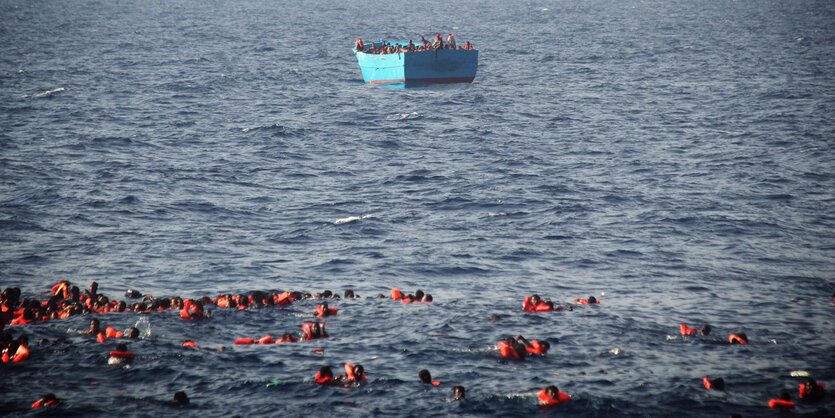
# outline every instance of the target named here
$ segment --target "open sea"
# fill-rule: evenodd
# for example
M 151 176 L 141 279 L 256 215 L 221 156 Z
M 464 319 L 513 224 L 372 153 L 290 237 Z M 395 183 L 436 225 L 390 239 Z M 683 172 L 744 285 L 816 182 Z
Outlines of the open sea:
M 234 346 L 235 338 L 300 333 L 300 324 L 312 321 L 317 300 L 246 311 L 216 308 L 210 321 L 181 321 L 176 312 L 91 314 L 5 329 L 30 336 L 31 357 L 24 364 L 0 365 L 0 415 L 113 416 L 578 416 L 585 417 L 832 416 L 835 412 L 835 43 L 835 3 L 810 0 L 715 1 L 697 0 L 430 1 L 411 4 L 376 1 L 0 0 L 0 288 L 21 287 L 24 297 L 40 297 L 62 278 L 121 300 L 129 288 L 151 295 L 194 297 L 262 290 L 355 291 L 363 298 L 330 302 L 340 313 L 327 320 L 328 339 L 293 344 Z M 474 83 L 402 89 L 364 84 L 352 50 L 354 39 L 418 40 L 438 33 L 473 42 L 481 58 Z M 77 334 L 95 317 L 120 330 L 137 325 L 143 337 L 128 344 L 136 358 L 130 368 L 106 365 L 115 344 Z M 807 371 L 830 391 L 825 400 L 780 413 L 766 406 L 784 388 L 797 398 L 796 370 Z M 548 355 L 519 362 L 500 359 L 495 342 L 520 334 L 553 343 Z M 323 364 L 340 371 L 344 362 L 363 364 L 370 381 L 353 389 L 315 385 L 312 377 Z M 533 315 L 520 310 L 523 297 L 535 293 L 564 306 L 593 294 L 601 304 Z M 431 292 L 436 302 L 410 305 L 372 297 L 392 289 Z M 574 399 L 551 410 L 537 407 L 536 391 L 551 384 Z M 709 337 L 684 338 L 677 332 L 679 323 L 714 326 Z M 57 407 L 30 410 L 29 405 L 49 391 L 64 401 Z M 173 408 L 162 404 L 181 389 L 192 399 L 189 407 Z M 726 391 L 707 391 L 701 377 L 724 377 Z M 440 386 L 419 385 L 417 372 L 426 367 Z M 746 332 L 751 344 L 730 346 L 727 336 Z M 466 400 L 451 400 L 454 385 L 466 386 Z M 201 349 L 182 348 L 185 339 L 195 340 Z

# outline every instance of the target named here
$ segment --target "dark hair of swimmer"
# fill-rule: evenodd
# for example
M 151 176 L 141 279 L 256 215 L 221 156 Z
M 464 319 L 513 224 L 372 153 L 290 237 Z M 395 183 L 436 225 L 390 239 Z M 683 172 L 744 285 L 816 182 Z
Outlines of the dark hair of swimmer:
M 557 387 L 555 385 L 551 385 L 546 388 L 546 394 L 551 397 L 556 399 L 558 396 L 559 391 Z
M 320 376 L 324 378 L 327 377 L 333 378 L 333 373 L 330 367 L 331 366 L 322 366 L 319 371 Z
M 364 374 L 364 367 L 358 364 L 353 367 L 354 374 L 356 378 L 358 380 L 362 378 Z
M 541 345 L 546 353 L 550 348 L 550 343 L 547 341 L 542 341 L 541 343 L 540 341 L 540 347 Z
M 47 393 L 43 398 L 44 404 L 57 400 L 57 398 L 54 393 Z
M 418 289 L 415 293 L 414 295 L 416 300 L 422 300 L 424 293 L 422 290 Z
M 461 399 L 465 398 L 465 388 L 462 386 L 455 386 L 453 389 L 454 398 L 457 399 Z
M 723 378 L 719 377 L 710 381 L 712 387 L 718 390 L 725 390 L 725 383 Z
M 322 297 L 326 298 L 330 298 L 331 297 L 333 293 L 329 290 L 324 290 L 322 293 Z
M 431 383 L 431 376 L 430 372 L 426 369 L 422 369 L 421 371 L 420 369 L 418 376 L 420 380 L 420 383 Z
M 320 327 L 318 323 L 315 322 L 311 324 L 310 329 L 312 336 L 317 337 L 321 336 L 321 331 Z
M 423 302 L 432 302 L 433 300 L 433 299 L 432 295 L 427 293 L 427 294 L 424 295 L 422 299 Z
M 183 405 L 185 404 L 189 404 L 190 401 L 188 397 L 184 391 L 177 391 L 179 392 L 175 392 L 173 399 L 174 403 Z
M 116 346 L 116 350 L 114 351 L 121 352 L 127 352 L 127 345 L 124 343 L 118 343 Z
M 704 337 L 705 336 L 709 335 L 712 329 L 710 325 L 706 324 L 704 324 L 701 328 L 701 333 Z
M 344 298 L 355 298 L 353 290 L 349 289 L 348 289 L 344 291 Z
M 139 330 L 135 327 L 131 327 L 128 332 L 128 333 L 127 337 L 131 339 L 137 339 L 139 335 Z
M 588 301 L 590 304 L 593 303 L 597 303 L 597 299 L 593 296 L 589 296 Z
M 282 339 L 287 339 L 289 340 L 293 338 L 292 334 L 290 333 L 286 333 L 282 335 Z
M 379 294 L 375 297 L 378 298 L 386 298 L 386 296 L 381 293 L 377 293 Z
M 533 294 L 530 299 L 531 303 L 535 306 L 538 305 L 541 300 L 540 296 L 537 294 Z

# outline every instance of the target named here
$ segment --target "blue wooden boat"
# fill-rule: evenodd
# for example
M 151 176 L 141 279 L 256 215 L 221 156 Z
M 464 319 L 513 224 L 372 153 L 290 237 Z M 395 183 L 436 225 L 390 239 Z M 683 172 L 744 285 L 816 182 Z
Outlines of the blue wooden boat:
M 478 60 L 478 51 L 461 49 L 443 49 L 385 54 L 379 54 L 367 53 L 354 49 L 365 83 L 369 84 L 378 83 L 405 83 L 409 84 L 432 83 L 471 83 L 475 78 Z M 409 42 L 388 42 L 392 45 L 400 45 L 407 46 Z M 375 47 L 381 47 L 385 40 L 373 43 Z

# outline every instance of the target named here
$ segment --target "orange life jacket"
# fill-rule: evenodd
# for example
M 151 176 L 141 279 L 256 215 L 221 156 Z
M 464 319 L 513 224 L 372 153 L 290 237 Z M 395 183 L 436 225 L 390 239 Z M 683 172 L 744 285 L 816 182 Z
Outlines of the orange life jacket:
M 698 330 L 694 328 L 690 328 L 683 323 L 681 323 L 680 326 L 680 331 L 681 335 L 696 335 L 698 334 Z
M 533 309 L 537 312 L 553 311 L 553 308 L 544 302 L 541 302 Z
M 734 344 L 734 343 L 743 344 L 748 344 L 747 339 L 743 339 L 743 338 L 735 334 L 731 334 L 730 336 L 729 334 L 729 343 Z
M 570 395 L 558 391 L 558 396 L 556 399 L 548 395 L 546 389 L 543 389 L 538 392 L 538 397 L 542 404 L 549 406 L 556 405 L 567 401 L 571 399 Z
M 334 383 L 333 377 L 327 376 L 328 377 L 323 377 L 320 372 L 317 371 L 317 372 L 314 379 L 315 383 L 320 384 L 331 385 L 335 384 Z
M 54 405 L 59 403 L 60 401 L 57 399 L 52 400 L 47 402 L 45 402 L 43 398 L 32 404 L 32 409 L 41 408 L 39 407 Z
M 203 319 L 203 314 L 202 309 L 195 303 L 190 299 L 186 299 L 184 302 L 183 308 L 180 312 L 180 317 L 185 320 L 192 319 Z
M 275 297 L 274 301 L 276 305 L 285 305 L 290 304 L 294 301 L 290 292 L 283 292 Z
M 133 358 L 133 353 L 128 351 L 111 351 L 110 353 L 110 357 L 123 358 L 129 359 Z
M 318 305 L 317 308 L 317 312 L 316 310 L 315 316 L 320 317 L 333 316 L 337 315 L 338 309 L 330 308 L 328 308 L 326 312 L 323 305 Z
M 357 380 L 353 370 L 353 366 L 349 363 L 345 363 L 344 368 L 346 372 L 346 381 L 351 382 L 356 382 Z M 368 380 L 364 373 L 363 374 L 360 379 L 360 380 L 364 381 L 368 381 Z
M 521 360 L 521 359 L 518 353 L 504 341 L 497 343 L 498 348 L 503 359 L 504 358 L 511 358 Z
M 526 347 L 527 352 L 533 354 L 544 355 L 546 352 L 543 346 L 540 345 L 536 339 L 535 339 L 530 342 L 531 343 L 531 347 Z
M 812 388 L 807 395 L 806 389 L 808 383 L 803 383 L 799 385 L 799 399 L 804 400 L 812 400 L 817 398 L 822 395 L 825 387 L 825 383 L 817 383 L 816 381 L 816 385 L 819 390 L 820 391 L 816 391 Z M 819 396 L 815 396 L 815 392 L 818 392 Z
M 10 356 L 8 352 L 4 352 L 0 358 L 0 362 L 5 363 L 17 363 L 26 361 L 28 358 L 30 353 L 28 349 L 24 345 L 20 345 L 17 350 L 14 354 Z
M 392 300 L 395 301 L 403 298 L 403 296 L 402 292 L 397 289 L 392 289 L 391 292 Z
M 254 344 L 255 342 L 256 341 L 252 338 L 239 338 L 235 340 L 235 344 L 238 345 Z
M 102 332 L 99 332 L 97 335 L 97 342 L 101 343 L 106 341 L 108 337 Z
M 265 336 L 257 340 L 257 343 L 260 344 L 272 344 L 273 342 L 273 337 L 268 335 L 269 336 Z
M 787 408 L 789 409 L 794 407 L 795 403 L 792 401 L 788 401 L 780 399 L 771 399 L 768 403 L 768 405 L 772 408 Z
M 713 386 L 709 379 L 705 376 L 703 378 L 703 382 L 704 386 L 708 389 L 713 389 Z
M 523 310 L 528 311 L 534 311 L 536 307 L 532 304 L 530 296 L 526 296 L 523 301 L 522 308 Z
M 325 331 L 325 323 L 319 323 L 319 324 L 321 331 L 321 336 L 319 337 L 314 337 L 310 328 L 312 324 L 313 323 L 306 323 L 302 325 L 302 330 L 306 337 L 306 340 L 309 340 L 317 338 L 324 338 L 328 337 Z
M 183 342 L 182 346 L 185 347 L 190 347 L 199 348 L 199 347 L 195 342 L 190 340 L 187 340 Z

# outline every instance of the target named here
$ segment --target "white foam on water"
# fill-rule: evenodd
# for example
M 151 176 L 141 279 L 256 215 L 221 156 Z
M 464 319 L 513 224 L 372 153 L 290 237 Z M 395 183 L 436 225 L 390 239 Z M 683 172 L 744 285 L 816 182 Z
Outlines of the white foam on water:
M 47 97 L 53 95 L 53 94 L 65 91 L 66 89 L 62 87 L 60 87 L 55 89 L 36 94 L 31 97 L 38 98 Z
M 338 219 L 333 222 L 334 225 L 338 225 L 355 222 L 373 217 L 373 215 L 367 214 L 366 215 L 358 216 L 352 216 Z

